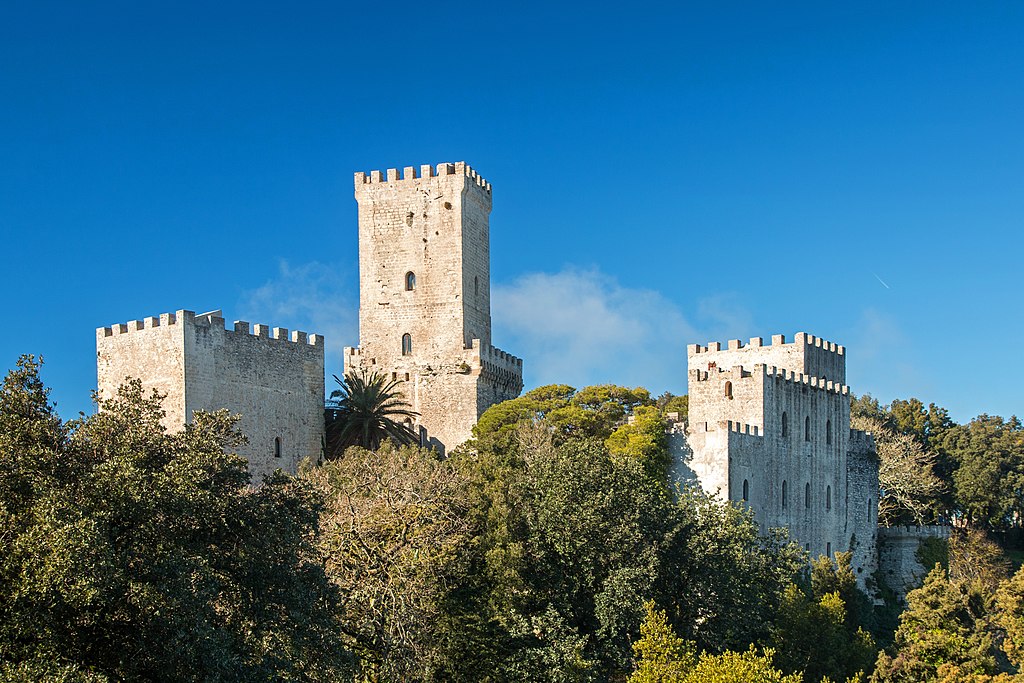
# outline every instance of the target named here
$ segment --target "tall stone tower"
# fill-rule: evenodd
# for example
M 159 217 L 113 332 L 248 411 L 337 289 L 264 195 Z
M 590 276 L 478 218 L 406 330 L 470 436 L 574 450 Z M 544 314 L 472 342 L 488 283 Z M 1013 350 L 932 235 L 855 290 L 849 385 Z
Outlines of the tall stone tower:
M 517 396 L 522 388 L 522 360 L 491 346 L 489 255 L 489 216 L 491 208 L 491 185 L 463 162 L 404 169 L 400 178 L 398 169 L 355 174 L 355 197 L 358 203 L 360 291 L 360 347 L 345 349 L 345 371 L 376 371 L 404 382 L 401 386 L 411 406 L 420 415 L 417 421 L 423 443 L 444 452 L 470 439 L 472 426 L 490 405 Z

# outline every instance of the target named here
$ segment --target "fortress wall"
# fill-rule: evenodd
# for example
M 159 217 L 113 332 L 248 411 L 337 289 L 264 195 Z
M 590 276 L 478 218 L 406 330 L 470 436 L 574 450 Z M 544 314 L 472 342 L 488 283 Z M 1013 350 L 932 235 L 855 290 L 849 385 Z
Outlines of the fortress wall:
M 278 468 L 295 473 L 298 462 L 307 457 L 316 458 L 320 452 L 323 434 L 324 368 L 324 347 L 322 337 L 295 331 L 290 337 L 286 329 L 256 324 L 250 329 L 249 323 L 237 320 L 231 330 L 226 330 L 222 316 L 199 317 L 186 335 L 186 401 L 188 411 L 226 409 L 243 417 L 238 425 L 249 441 L 238 452 L 247 458 L 255 481 Z M 280 439 L 280 455 L 276 454 L 275 439 Z
M 950 527 L 942 526 L 899 526 L 878 528 L 878 558 L 881 580 L 899 596 L 905 597 L 906 593 L 922 585 L 924 579 L 932 567 L 923 567 L 917 557 L 918 549 L 923 541 L 930 538 L 948 540 L 952 531 Z
M 126 372 L 142 380 L 144 387 L 168 391 L 168 414 L 164 422 L 169 430 L 179 430 L 192 419 L 193 412 L 223 409 L 242 416 L 238 426 L 249 442 L 239 447 L 238 454 L 247 458 L 254 481 L 278 468 L 293 473 L 299 460 L 319 455 L 323 431 L 324 366 L 322 337 L 314 336 L 256 324 L 250 333 L 249 323 L 240 321 L 227 331 L 219 311 L 197 317 L 192 311 L 181 310 L 158 318 L 163 324 L 108 336 L 104 327 L 97 331 L 100 384 L 101 391 L 108 391 L 117 375 Z M 279 455 L 274 440 L 280 439 Z

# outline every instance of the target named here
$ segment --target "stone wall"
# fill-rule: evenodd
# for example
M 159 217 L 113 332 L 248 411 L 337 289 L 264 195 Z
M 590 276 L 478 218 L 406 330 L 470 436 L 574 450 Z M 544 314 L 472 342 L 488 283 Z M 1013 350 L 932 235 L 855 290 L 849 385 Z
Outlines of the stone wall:
M 951 534 L 951 527 L 945 526 L 899 526 L 878 528 L 878 551 L 879 573 L 882 581 L 902 599 L 909 591 L 919 587 L 932 567 L 924 567 L 917 558 L 918 550 L 922 542 L 927 539 L 948 540 Z
M 463 162 L 438 166 L 406 167 L 400 175 L 397 169 L 355 174 L 355 196 L 359 206 L 360 346 L 345 349 L 345 371 L 375 371 L 403 381 L 402 390 L 419 417 L 416 422 L 425 444 L 443 452 L 466 441 L 481 413 L 494 403 L 516 397 L 522 389 L 522 361 L 491 345 L 489 258 L 489 213 L 491 209 L 491 185 Z M 409 345 L 402 347 L 407 334 Z
M 110 397 L 126 377 L 139 378 L 147 389 L 154 388 L 167 394 L 164 425 L 171 431 L 181 430 L 195 411 L 226 409 L 242 416 L 238 426 L 249 441 L 237 450 L 248 462 L 255 481 L 279 468 L 294 473 L 300 459 L 319 456 L 323 433 L 324 365 L 322 337 L 257 325 L 250 331 L 249 323 L 240 320 L 228 331 L 219 311 L 197 316 L 192 311 L 182 310 L 176 313 L 97 330 L 98 387 L 101 397 Z

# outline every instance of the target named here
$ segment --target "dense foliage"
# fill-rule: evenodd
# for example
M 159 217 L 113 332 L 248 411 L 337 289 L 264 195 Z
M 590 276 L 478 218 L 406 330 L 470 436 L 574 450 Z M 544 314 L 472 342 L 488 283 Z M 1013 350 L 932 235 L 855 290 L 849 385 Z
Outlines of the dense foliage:
M 315 541 L 320 505 L 311 485 L 282 475 L 271 478 L 250 489 L 245 460 L 225 452 L 241 438 L 225 414 L 199 414 L 185 431 L 170 436 L 162 429 L 159 397 L 145 397 L 138 382 L 129 384 L 95 416 L 65 424 L 53 413 L 33 359 L 26 358 L 5 378 L 0 395 L 0 680 L 151 680 L 206 681 L 332 680 L 350 668 L 351 658 L 339 639 L 337 614 L 338 592 L 327 578 Z
M 883 406 L 869 397 L 854 399 L 853 419 L 876 434 L 882 474 L 881 520 L 892 523 L 952 520 L 961 528 L 949 541 L 922 545 L 920 557 L 939 564 L 896 622 L 859 590 L 846 552 L 811 562 L 783 534 L 758 528 L 745 510 L 669 484 L 665 419 L 686 419 L 686 398 L 609 385 L 543 387 L 487 410 L 474 431 L 476 438 L 444 459 L 413 444 L 399 385 L 374 377 L 348 377 L 331 408 L 331 459 L 310 458 L 297 477 L 279 474 L 250 483 L 244 460 L 231 453 L 242 438 L 227 414 L 197 414 L 186 430 L 169 435 L 161 425 L 160 399 L 130 382 L 94 416 L 64 423 L 53 412 L 33 358 L 24 358 L 0 387 L 0 681 L 219 680 L 645 682 L 1018 682 L 1024 644 L 1024 572 L 1013 573 L 1003 548 L 1021 526 L 1024 452 L 1020 422 L 985 416 L 957 426 L 943 409 L 913 400 Z

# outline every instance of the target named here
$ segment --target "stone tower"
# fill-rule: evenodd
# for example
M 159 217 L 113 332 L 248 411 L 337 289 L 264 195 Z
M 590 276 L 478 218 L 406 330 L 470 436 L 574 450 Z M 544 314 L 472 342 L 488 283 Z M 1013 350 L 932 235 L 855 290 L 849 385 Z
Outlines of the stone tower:
M 404 168 L 401 178 L 397 169 L 355 174 L 355 197 L 358 203 L 360 294 L 360 346 L 345 349 L 345 371 L 376 371 L 403 382 L 401 387 L 416 413 L 422 442 L 443 452 L 465 442 L 481 413 L 494 403 L 516 397 L 522 389 L 522 360 L 491 346 L 489 247 L 489 216 L 491 208 L 491 185 L 465 163 Z
M 323 439 L 324 359 L 324 337 L 267 326 L 237 321 L 227 330 L 220 310 L 198 315 L 191 311 L 181 311 L 96 329 L 98 392 L 101 398 L 111 398 L 128 377 L 141 380 L 146 391 L 154 389 L 166 395 L 164 426 L 170 431 L 180 431 L 192 418 L 194 411 L 226 409 L 242 416 L 238 426 L 249 440 L 236 451 L 248 460 L 254 482 L 278 468 L 293 474 L 300 459 L 319 457 Z
M 762 528 L 783 527 L 814 557 L 853 549 L 853 565 L 862 583 L 873 573 L 876 561 L 878 468 L 871 436 L 850 428 L 850 397 L 845 381 L 845 347 L 799 332 L 789 344 L 781 334 L 773 337 L 770 345 L 764 345 L 761 338 L 752 338 L 747 346 L 734 339 L 723 349 L 721 343 L 688 346 L 689 423 L 686 435 L 688 454 L 679 465 L 678 477 L 695 479 L 708 492 L 733 501 L 745 501 Z

